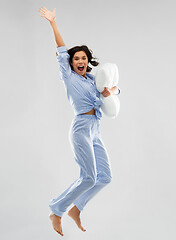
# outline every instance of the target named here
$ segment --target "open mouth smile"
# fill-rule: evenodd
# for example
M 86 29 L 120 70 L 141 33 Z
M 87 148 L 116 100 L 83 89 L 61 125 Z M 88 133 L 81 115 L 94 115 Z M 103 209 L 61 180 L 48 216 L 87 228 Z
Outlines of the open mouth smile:
M 78 69 L 81 73 L 84 69 L 84 66 L 78 66 Z

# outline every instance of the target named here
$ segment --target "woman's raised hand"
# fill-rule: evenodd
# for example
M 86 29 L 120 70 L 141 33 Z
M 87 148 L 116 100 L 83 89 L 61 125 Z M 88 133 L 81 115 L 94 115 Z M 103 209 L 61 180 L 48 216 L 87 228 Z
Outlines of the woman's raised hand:
M 55 14 L 56 8 L 53 9 L 53 12 L 49 11 L 48 9 L 43 6 L 41 6 L 43 7 L 39 9 L 39 12 L 43 15 L 38 15 L 45 18 L 50 22 L 54 21 L 55 19 Z

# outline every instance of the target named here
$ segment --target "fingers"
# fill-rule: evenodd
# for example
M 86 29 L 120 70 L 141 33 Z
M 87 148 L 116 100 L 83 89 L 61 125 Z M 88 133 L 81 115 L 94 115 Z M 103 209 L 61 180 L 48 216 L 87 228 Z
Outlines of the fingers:
M 105 88 L 101 93 L 102 95 L 105 91 Z
M 39 10 L 39 12 L 44 14 L 47 10 L 48 11 L 48 9 L 46 9 L 43 5 Z
M 48 9 L 46 7 L 42 6 L 43 9 L 47 11 Z
M 101 94 L 109 92 L 107 88 L 108 87 L 104 87 L 104 90 L 100 93 L 103 93 Z
M 40 8 L 38 11 L 43 14 L 45 14 L 45 10 L 44 12 L 43 9 Z
M 111 95 L 111 93 L 108 87 L 104 87 L 104 90 L 100 93 L 105 97 L 107 97 Z

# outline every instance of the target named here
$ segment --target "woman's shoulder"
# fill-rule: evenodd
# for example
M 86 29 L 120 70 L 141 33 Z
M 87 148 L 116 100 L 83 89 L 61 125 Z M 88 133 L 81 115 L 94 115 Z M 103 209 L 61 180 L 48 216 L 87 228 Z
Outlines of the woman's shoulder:
M 93 74 L 87 73 L 86 74 L 91 80 L 95 80 L 95 76 Z

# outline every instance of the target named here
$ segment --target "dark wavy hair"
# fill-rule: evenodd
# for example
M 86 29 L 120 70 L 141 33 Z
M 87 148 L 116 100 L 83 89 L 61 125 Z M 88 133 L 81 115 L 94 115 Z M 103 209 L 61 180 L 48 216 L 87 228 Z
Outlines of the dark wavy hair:
M 90 49 L 85 45 L 80 45 L 82 46 L 77 46 L 73 47 L 68 50 L 67 49 L 69 56 L 70 54 L 70 58 L 69 60 L 71 68 L 73 71 L 73 66 L 71 65 L 74 54 L 79 51 L 84 51 L 86 54 L 88 58 L 88 64 L 89 62 L 92 66 L 96 66 L 100 63 L 97 60 L 97 58 L 92 56 L 93 55 L 93 51 Z M 90 72 L 91 72 L 92 68 L 89 66 L 87 66 L 87 70 L 85 71 Z

